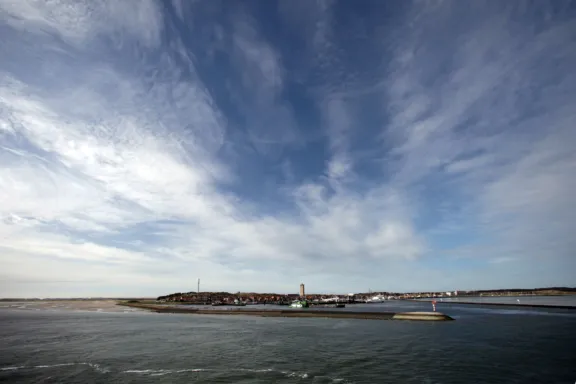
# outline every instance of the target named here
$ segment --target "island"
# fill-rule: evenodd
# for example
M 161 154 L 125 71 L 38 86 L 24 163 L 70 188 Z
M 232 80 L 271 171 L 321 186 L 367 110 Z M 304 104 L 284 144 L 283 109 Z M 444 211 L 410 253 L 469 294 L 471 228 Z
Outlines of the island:
M 117 305 L 131 307 L 153 311 L 159 313 L 172 313 L 185 314 L 208 315 L 237 315 L 267 317 L 315 318 L 359 319 L 374 320 L 398 320 L 421 321 L 450 321 L 454 319 L 447 315 L 437 312 L 404 312 L 400 313 L 386 312 L 345 311 L 290 309 L 238 309 L 234 308 L 224 309 L 197 308 L 179 305 L 161 305 L 142 302 L 135 300 L 121 301 Z

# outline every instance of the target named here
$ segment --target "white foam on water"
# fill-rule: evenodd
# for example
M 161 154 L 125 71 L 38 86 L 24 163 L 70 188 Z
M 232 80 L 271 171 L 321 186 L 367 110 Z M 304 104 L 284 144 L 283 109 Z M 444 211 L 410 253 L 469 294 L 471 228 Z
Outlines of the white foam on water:
M 90 367 L 96 371 L 100 373 L 106 373 L 110 372 L 110 370 L 95 363 L 85 362 L 81 362 L 77 363 L 65 363 L 45 365 L 25 366 L 20 366 L 8 367 L 0 368 L 0 371 L 6 371 L 22 369 L 42 369 L 62 367 L 78 365 L 85 365 Z
M 95 370 L 100 373 L 106 373 L 110 372 L 110 370 L 106 368 L 102 367 L 98 364 L 94 363 L 88 363 L 86 364 Z
M 207 369 L 193 368 L 195 369 L 189 369 L 169 370 L 165 370 L 161 369 L 157 370 L 152 369 L 140 370 L 130 370 L 122 371 L 122 373 L 142 374 L 155 375 L 162 375 L 174 373 L 194 372 L 198 372 L 207 371 Z
M 281 373 L 282 373 L 288 377 L 297 377 L 303 379 L 305 379 L 309 377 L 309 376 L 307 373 L 291 372 L 282 371 Z
M 305 372 L 283 371 L 270 368 L 251 369 L 251 368 L 210 369 L 202 368 L 192 368 L 188 369 L 133 369 L 121 371 L 124 374 L 132 374 L 153 377 L 157 377 L 175 374 L 198 372 L 245 372 L 267 374 L 267 373 L 280 374 L 286 377 L 304 379 L 314 379 L 315 377 Z M 324 378 L 334 383 L 348 383 L 348 381 L 342 378 L 325 377 Z
M 148 373 L 158 372 L 155 370 L 125 370 L 127 371 L 123 371 L 123 373 L 136 373 L 138 374 L 145 373 L 143 374 Z
M 17 366 L 1 367 L 0 371 L 14 371 L 22 369 L 42 369 L 81 365 L 89 366 L 97 372 L 105 374 L 110 372 L 110 369 L 103 367 L 97 363 L 85 362 L 79 362 L 77 363 L 66 363 L 46 365 L 26 366 Z M 190 368 L 188 369 L 154 369 L 132 370 L 127 370 L 120 372 L 127 374 L 134 374 L 150 376 L 163 376 L 171 374 L 175 374 L 195 372 L 217 371 L 213 369 L 197 368 Z M 281 371 L 270 368 L 255 369 L 245 368 L 237 368 L 235 369 L 222 369 L 221 372 L 240 372 L 263 373 L 278 373 L 287 377 L 305 379 L 311 378 L 309 374 L 305 372 Z M 346 379 L 336 378 L 330 378 L 333 383 L 346 383 Z
M 252 372 L 257 373 L 272 372 L 275 370 L 268 368 L 270 369 L 246 369 L 240 368 L 242 369 L 233 369 L 231 370 L 239 371 Z
M 328 376 L 320 375 L 318 376 L 313 376 L 312 378 L 316 383 L 316 379 L 317 380 L 323 383 L 329 383 L 327 382 L 334 383 L 349 383 L 349 384 L 353 383 L 343 378 L 332 377 Z
M 128 370 L 122 371 L 122 373 L 129 374 L 136 374 L 152 376 L 165 376 L 163 375 L 182 373 L 193 372 L 216 371 L 212 369 L 207 369 L 196 368 L 192 369 L 155 369 L 133 370 Z M 240 368 L 222 369 L 223 372 L 239 372 L 262 373 L 269 373 L 274 372 L 279 373 L 288 377 L 297 377 L 303 379 L 309 378 L 309 374 L 307 373 L 283 371 L 278 371 L 271 368 L 261 369 Z
M 78 364 L 85 364 L 83 363 L 63 363 L 63 364 L 45 365 L 40 365 L 31 367 L 34 368 L 49 368 L 66 366 L 70 366 Z

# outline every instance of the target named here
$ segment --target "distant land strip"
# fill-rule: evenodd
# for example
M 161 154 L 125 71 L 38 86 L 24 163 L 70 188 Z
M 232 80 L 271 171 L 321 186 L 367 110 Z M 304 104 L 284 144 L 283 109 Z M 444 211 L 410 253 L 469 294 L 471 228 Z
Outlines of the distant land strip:
M 518 308 L 519 307 L 544 308 L 553 309 L 576 309 L 576 306 L 566 305 L 553 305 L 545 304 L 505 303 L 498 303 L 482 302 L 480 301 L 476 302 L 454 301 L 442 301 L 440 302 L 436 301 L 436 306 L 442 307 L 453 304 L 460 305 L 490 306 L 501 306 Z M 432 302 L 432 299 L 428 299 L 424 300 L 414 300 L 420 302 Z
M 144 309 L 160 313 L 196 314 L 201 315 L 240 315 L 266 317 L 285 317 L 308 318 L 328 318 L 351 319 L 388 320 L 437 321 L 450 321 L 455 319 L 439 312 L 405 312 L 401 313 L 385 312 L 368 312 L 346 311 L 322 311 L 291 309 L 289 310 L 263 310 L 241 309 L 229 309 L 225 310 L 186 308 L 171 306 L 163 306 L 137 303 L 121 302 L 117 302 L 118 305 Z

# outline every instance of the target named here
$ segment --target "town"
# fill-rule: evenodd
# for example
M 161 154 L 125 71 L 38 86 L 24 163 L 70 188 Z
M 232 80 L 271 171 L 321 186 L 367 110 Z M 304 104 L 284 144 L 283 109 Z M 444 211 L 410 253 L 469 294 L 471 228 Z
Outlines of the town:
M 198 291 L 180 292 L 158 297 L 156 302 L 178 302 L 190 304 L 217 305 L 215 304 L 230 305 L 271 304 L 280 305 L 288 305 L 296 300 L 305 300 L 312 304 L 331 304 L 344 303 L 348 304 L 365 303 L 379 303 L 389 300 L 404 300 L 464 297 L 481 296 L 516 296 L 539 295 L 555 295 L 576 294 L 576 288 L 555 287 L 549 288 L 527 289 L 483 290 L 429 292 L 419 292 L 403 293 L 380 291 L 361 293 L 335 294 L 306 294 L 304 284 L 300 284 L 300 289 L 298 293 L 290 294 L 243 292 L 232 293 L 228 292 L 201 292 L 198 285 Z

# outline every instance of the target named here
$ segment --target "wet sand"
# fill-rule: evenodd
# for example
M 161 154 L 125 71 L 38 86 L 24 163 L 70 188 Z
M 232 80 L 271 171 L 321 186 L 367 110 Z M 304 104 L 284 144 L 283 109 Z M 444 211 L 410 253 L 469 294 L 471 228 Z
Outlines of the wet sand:
M 4 301 L 0 302 L 0 309 L 21 310 L 55 311 L 79 311 L 102 312 L 130 312 L 140 310 L 136 308 L 121 307 L 117 305 L 118 300 L 108 299 L 102 299 L 100 300 L 41 300 L 19 301 Z

